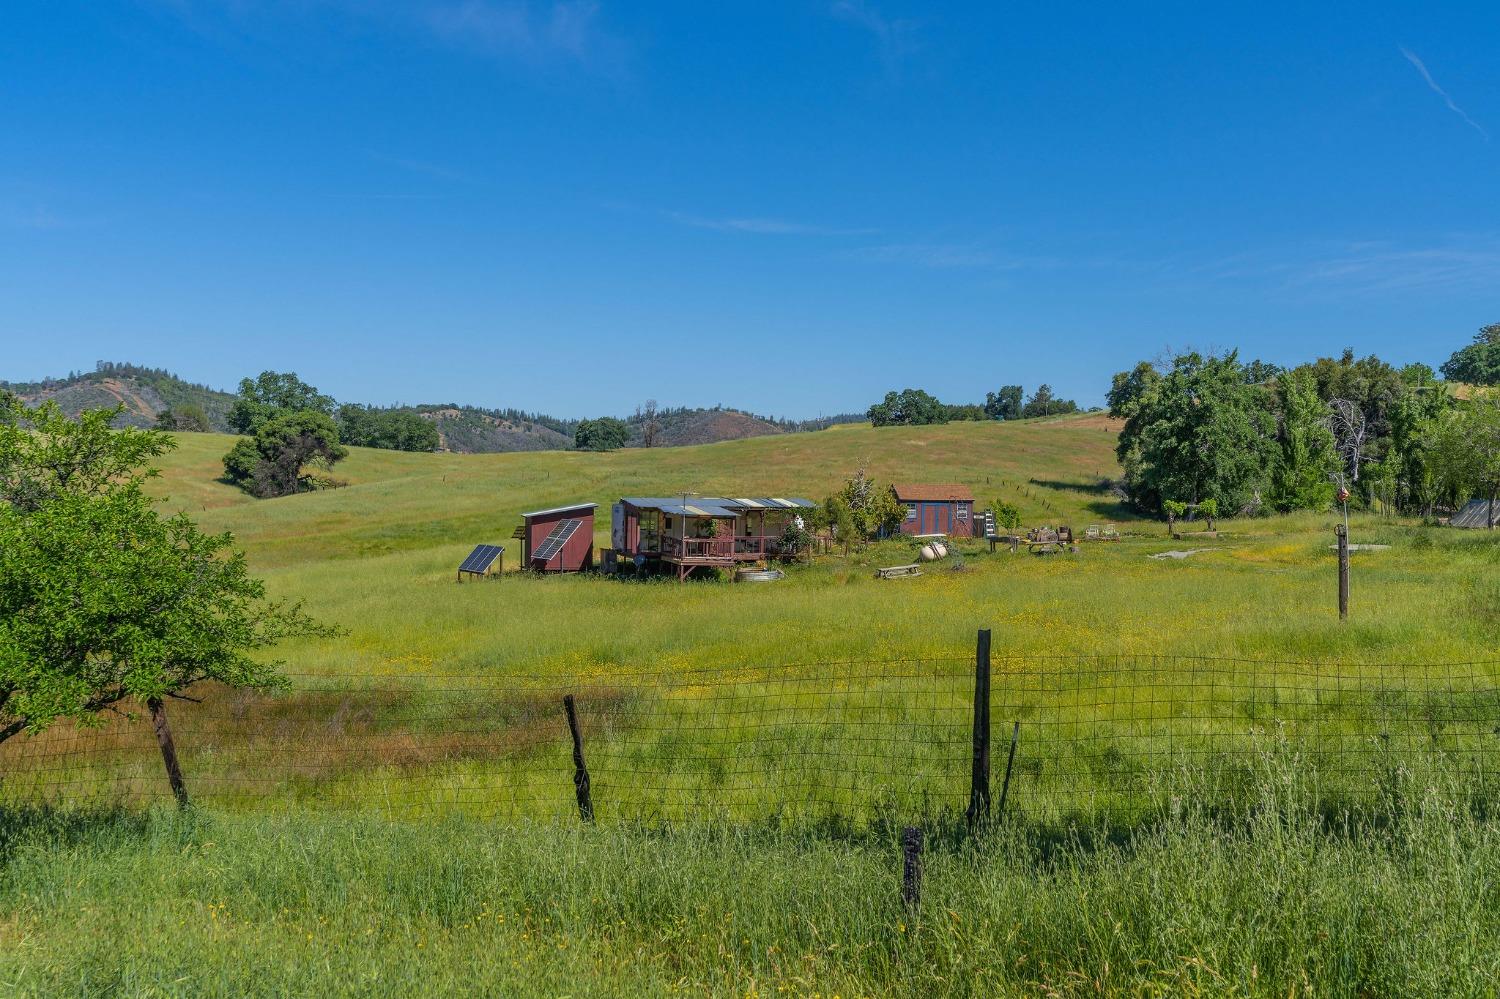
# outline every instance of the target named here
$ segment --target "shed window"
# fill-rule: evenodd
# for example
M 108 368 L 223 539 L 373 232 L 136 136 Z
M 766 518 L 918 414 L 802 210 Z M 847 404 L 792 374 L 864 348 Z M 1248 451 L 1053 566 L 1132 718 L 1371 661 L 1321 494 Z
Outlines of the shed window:
M 664 530 L 670 531 L 673 527 L 673 522 L 671 516 L 666 516 L 663 518 L 664 526 Z
M 969 519 L 969 508 L 967 504 L 959 504 L 957 507 L 957 520 L 965 522 Z
M 907 506 L 906 521 L 910 522 L 917 520 L 917 504 L 913 503 L 909 503 Z

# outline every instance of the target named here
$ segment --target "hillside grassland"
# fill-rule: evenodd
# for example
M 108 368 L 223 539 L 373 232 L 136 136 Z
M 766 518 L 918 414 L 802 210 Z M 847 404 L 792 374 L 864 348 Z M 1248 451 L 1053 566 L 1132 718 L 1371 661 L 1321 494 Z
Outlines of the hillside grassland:
M 258 736 L 275 751 L 244 760 L 211 727 L 256 724 L 214 704 L 174 706 L 190 785 L 207 807 L 180 816 L 167 809 L 148 732 L 107 766 L 61 756 L 50 779 L 125 781 L 133 793 L 109 808 L 31 807 L 22 757 L 0 755 L 0 973 L 6 991 L 20 995 L 492 994 L 503 995 L 1492 995 L 1500 968 L 1500 853 L 1492 766 L 1500 546 L 1490 535 L 1357 514 L 1352 538 L 1391 547 L 1355 553 L 1352 620 L 1336 618 L 1332 514 L 1223 520 L 1220 538 L 1174 541 L 1112 496 L 1114 427 L 1091 414 L 1053 420 L 915 428 L 852 426 L 688 448 L 491 455 L 407 454 L 356 449 L 336 473 L 348 487 L 259 502 L 216 480 L 228 436 L 182 434 L 152 489 L 210 530 L 231 530 L 274 597 L 299 600 L 345 634 L 278 648 L 294 678 L 288 705 L 373 682 L 385 693 L 358 738 L 387 756 L 360 758 L 342 714 L 276 721 Z M 587 575 L 455 583 L 455 566 L 475 543 L 508 541 L 521 511 L 583 500 L 601 504 L 597 541 L 607 540 L 609 503 L 630 494 L 827 495 L 860 465 L 881 481 L 957 482 L 1020 506 L 1027 524 L 1117 524 L 1125 539 L 1051 557 L 991 552 L 976 541 L 914 579 L 877 581 L 871 569 L 913 560 L 907 540 L 821 556 L 774 584 L 634 582 Z M 996 726 L 1024 718 L 1021 759 L 1006 825 L 971 837 L 955 819 L 966 789 L 973 642 L 977 628 L 994 632 Z M 576 824 L 566 733 L 553 695 L 577 687 L 601 821 Z M 928 885 L 920 913 L 901 908 L 896 829 L 909 820 L 929 829 Z M 1166 773 L 1167 753 L 1201 745 L 1234 754 L 1232 785 L 1204 754 Z M 1467 716 L 1430 694 L 1447 677 L 1463 677 L 1481 698 Z M 1335 787 L 1326 745 L 1375 762 Z M 261 790 L 241 801 L 206 779 L 249 771 Z M 1046 803 L 1090 794 L 1119 806 L 1069 814 Z M 784 810 L 808 781 L 824 782 L 818 810 Z M 392 788 L 417 789 L 421 807 L 392 805 Z M 314 778 L 291 778 L 308 759 L 334 760 Z M 491 710 L 475 701 L 509 690 L 516 701 Z
M 1159 654 L 1393 662 L 1489 659 L 1500 631 L 1500 593 L 1492 581 L 1500 550 L 1490 537 L 1425 527 L 1410 521 L 1355 517 L 1353 540 L 1392 544 L 1391 550 L 1355 553 L 1354 620 L 1342 626 L 1335 616 L 1331 514 L 1226 520 L 1220 540 L 1171 542 L 1160 523 L 1135 519 L 1104 486 L 1115 470 L 1112 426 L 1098 415 L 1021 423 L 875 429 L 859 426 L 685 448 L 492 455 L 408 454 L 357 449 L 336 472 L 350 487 L 262 502 L 215 480 L 230 437 L 182 434 L 157 486 L 170 509 L 186 510 L 208 530 L 231 530 L 275 595 L 304 600 L 311 610 L 348 630 L 344 638 L 281 649 L 300 673 L 553 673 L 593 665 L 707 666 L 951 655 L 969 648 L 976 628 L 994 629 L 996 654 Z M 966 483 L 982 501 L 1005 499 L 1020 505 L 1026 525 L 1116 523 L 1127 537 L 1122 543 L 1088 545 L 1076 556 L 1041 558 L 971 552 L 961 574 L 936 568 L 916 580 L 876 581 L 870 567 L 911 561 L 913 547 L 898 541 L 792 568 L 787 582 L 768 586 L 632 584 L 593 576 L 538 578 L 520 574 L 475 585 L 456 585 L 453 571 L 474 543 L 507 543 L 511 571 L 520 547 L 508 539 L 521 511 L 580 501 L 597 502 L 596 542 L 608 544 L 608 506 L 620 496 L 645 494 L 794 495 L 820 499 L 862 465 L 877 479 Z M 1147 555 L 1187 547 L 1208 549 L 1183 560 L 1151 560 Z

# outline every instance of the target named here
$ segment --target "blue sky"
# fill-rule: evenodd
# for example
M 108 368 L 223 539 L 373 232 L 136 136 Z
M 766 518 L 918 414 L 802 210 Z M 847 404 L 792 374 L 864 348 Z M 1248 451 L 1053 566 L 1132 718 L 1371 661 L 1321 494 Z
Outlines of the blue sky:
M 1060 394 L 1097 404 L 1112 372 L 1173 347 L 1226 348 L 1284 363 L 1354 348 L 1435 365 L 1500 313 L 1500 4 L 928 4 L 878 0 L 615 4 L 599 0 L 10 0 L 0 43 L 0 377 L 18 381 L 116 359 L 169 367 L 191 379 L 228 387 L 263 368 L 292 369 L 340 399 L 379 402 L 455 401 L 581 415 L 625 411 L 649 396 L 668 404 L 728 404 L 793 417 L 863 408 L 890 388 L 921 385 L 947 401 L 974 401 L 1001 384 L 1050 382 Z

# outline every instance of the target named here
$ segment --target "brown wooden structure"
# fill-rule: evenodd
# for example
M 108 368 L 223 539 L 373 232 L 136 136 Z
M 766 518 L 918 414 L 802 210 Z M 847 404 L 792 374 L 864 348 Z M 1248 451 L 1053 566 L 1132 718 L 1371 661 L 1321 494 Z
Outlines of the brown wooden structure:
M 727 568 L 748 562 L 767 562 L 789 556 L 780 543 L 787 524 L 815 506 L 810 500 L 794 497 L 728 498 L 684 495 L 679 497 L 624 497 L 613 506 L 611 545 L 617 560 L 630 561 L 641 571 L 672 571 L 682 580 L 698 568 Z
M 938 535 L 968 537 L 975 536 L 974 509 L 974 495 L 968 487 L 957 484 L 924 484 L 898 483 L 891 487 L 898 502 L 906 507 L 907 513 L 899 529 L 901 533 L 912 535 Z
M 593 566 L 595 503 L 585 503 L 523 513 L 523 524 L 519 531 L 523 545 L 522 564 L 528 569 L 539 572 L 578 572 Z

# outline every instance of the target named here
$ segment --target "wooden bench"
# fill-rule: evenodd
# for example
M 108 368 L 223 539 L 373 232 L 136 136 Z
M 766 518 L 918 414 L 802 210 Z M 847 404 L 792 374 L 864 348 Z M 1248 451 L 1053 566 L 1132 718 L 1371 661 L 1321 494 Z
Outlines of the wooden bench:
M 916 576 L 922 575 L 920 564 L 905 565 L 881 568 L 875 569 L 875 578 L 886 579 Z

